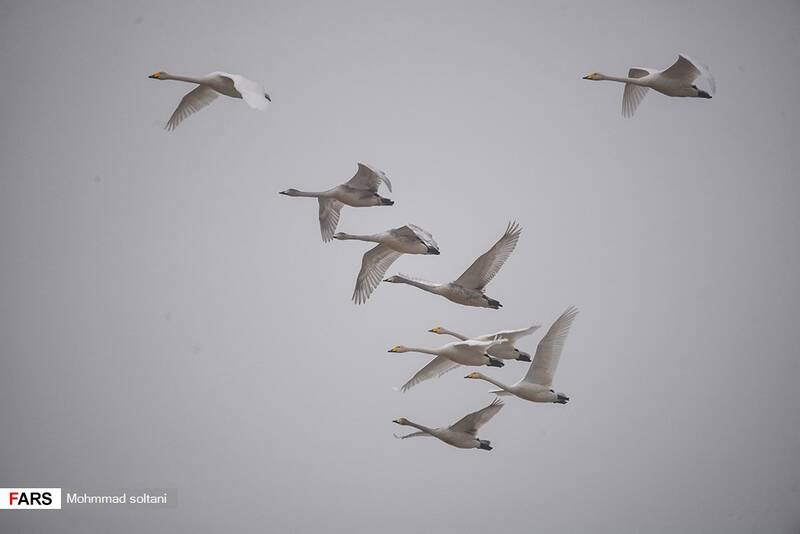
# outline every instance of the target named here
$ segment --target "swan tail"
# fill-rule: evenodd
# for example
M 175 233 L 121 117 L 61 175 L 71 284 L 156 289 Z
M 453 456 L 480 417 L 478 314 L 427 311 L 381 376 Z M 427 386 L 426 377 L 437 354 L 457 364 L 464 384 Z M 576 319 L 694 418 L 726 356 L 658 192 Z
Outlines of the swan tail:
M 564 394 L 560 393 L 557 393 L 557 397 L 554 403 L 565 404 L 570 400 L 568 396 Z
M 492 309 L 498 309 L 503 306 L 500 302 L 494 299 L 487 297 L 487 307 L 491 308 Z
M 488 451 L 492 450 L 492 448 L 489 440 L 479 440 L 479 444 L 478 448 L 482 450 L 486 450 Z

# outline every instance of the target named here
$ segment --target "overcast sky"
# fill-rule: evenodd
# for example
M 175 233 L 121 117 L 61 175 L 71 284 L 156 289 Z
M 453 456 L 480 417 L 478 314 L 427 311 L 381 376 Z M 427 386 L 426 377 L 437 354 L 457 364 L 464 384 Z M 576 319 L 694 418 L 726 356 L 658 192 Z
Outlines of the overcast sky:
M 99 507 L 35 513 L 0 512 L 2 532 L 481 532 L 797 532 L 800 528 L 799 257 L 800 9 L 798 2 L 573 2 L 569 3 L 293 2 L 1 2 L 0 7 L 0 177 L 0 485 L 178 489 L 178 508 L 161 510 Z M 425 332 L 436 325 L 473 335 L 551 322 L 571 303 L 579 307 L 554 384 L 572 398 L 566 406 L 512 400 L 480 433 L 494 451 L 458 450 L 431 439 L 395 441 L 393 419 L 401 415 L 430 426 L 446 425 L 492 401 L 488 383 L 464 380 L 463 368 L 402 394 L 392 390 L 428 360 L 423 354 L 387 354 L 394 344 L 436 347 L 447 339 Z M 525 227 L 517 249 L 487 290 L 503 309 L 465 308 L 407 286 L 381 284 L 367 304 L 356 308 L 349 300 L 366 243 L 320 241 L 315 201 L 278 196 L 285 188 L 320 190 L 350 179 L 358 161 L 369 162 L 392 177 L 394 207 L 343 209 L 339 230 L 366 234 L 412 222 L 434 233 L 442 256 L 403 256 L 391 270 L 443 281 L 454 279 L 498 238 L 512 218 Z M 710 65 L 719 90 L 713 100 L 668 98 L 651 91 L 630 121 L 620 116 L 621 85 L 580 80 L 589 71 L 623 76 L 631 66 L 667 67 L 681 51 Z M 265 115 L 224 97 L 168 133 L 162 127 L 190 85 L 146 79 L 155 70 L 194 76 L 221 69 L 263 82 L 274 102 Z M 528 365 L 513 361 L 485 372 L 507 382 L 523 376 Z M 533 353 L 539 333 L 520 343 Z

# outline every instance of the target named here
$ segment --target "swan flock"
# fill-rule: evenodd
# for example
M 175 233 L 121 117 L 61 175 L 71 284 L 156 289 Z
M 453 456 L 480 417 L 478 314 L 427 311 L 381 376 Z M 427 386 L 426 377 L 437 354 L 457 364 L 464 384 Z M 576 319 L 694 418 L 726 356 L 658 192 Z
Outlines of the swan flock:
M 499 300 L 486 294 L 486 287 L 498 274 L 518 245 L 523 228 L 515 221 L 510 221 L 500 238 L 456 279 L 446 282 L 434 282 L 403 274 L 385 275 L 391 266 L 404 255 L 441 255 L 440 247 L 429 231 L 410 223 L 374 233 L 349 233 L 337 231 L 343 208 L 388 207 L 395 201 L 379 194 L 382 186 L 392 194 L 392 183 L 386 173 L 374 166 L 358 162 L 356 172 L 349 180 L 327 189 L 308 191 L 290 188 L 279 192 L 283 196 L 316 199 L 318 206 L 318 221 L 322 241 L 359 241 L 373 244 L 362 256 L 351 299 L 357 305 L 366 304 L 381 283 L 407 285 L 443 298 L 459 306 L 498 310 L 503 307 Z M 414 427 L 416 431 L 396 438 L 433 437 L 450 446 L 462 449 L 492 450 L 491 442 L 478 437 L 478 431 L 505 406 L 499 397 L 511 397 L 532 403 L 567 404 L 571 397 L 553 388 L 554 377 L 570 330 L 579 310 L 571 305 L 553 323 L 538 343 L 533 357 L 519 347 L 523 339 L 538 332 L 540 325 L 527 322 L 530 326 L 471 337 L 441 326 L 431 328 L 428 332 L 452 337 L 456 340 L 434 348 L 425 348 L 396 345 L 388 351 L 393 354 L 418 353 L 433 357 L 396 389 L 406 392 L 423 382 L 430 381 L 460 367 L 503 367 L 507 361 L 528 363 L 527 372 L 514 384 L 506 384 L 479 371 L 471 371 L 463 378 L 488 382 L 495 387 L 489 391 L 496 398 L 484 408 L 468 414 L 447 427 L 428 427 L 401 417 L 393 420 L 397 425 Z M 610 81 L 624 84 L 622 99 L 622 116 L 632 117 L 650 89 L 666 96 L 711 99 L 717 88 L 709 68 L 681 53 L 672 65 L 662 70 L 640 67 L 629 68 L 627 76 L 615 76 L 592 72 L 582 78 L 591 81 Z M 261 84 L 240 75 L 217 71 L 199 77 L 174 75 L 162 70 L 149 75 L 152 80 L 187 82 L 196 86 L 184 95 L 166 123 L 165 128 L 171 132 L 190 116 L 205 108 L 220 96 L 243 100 L 252 109 L 265 111 L 273 100 Z

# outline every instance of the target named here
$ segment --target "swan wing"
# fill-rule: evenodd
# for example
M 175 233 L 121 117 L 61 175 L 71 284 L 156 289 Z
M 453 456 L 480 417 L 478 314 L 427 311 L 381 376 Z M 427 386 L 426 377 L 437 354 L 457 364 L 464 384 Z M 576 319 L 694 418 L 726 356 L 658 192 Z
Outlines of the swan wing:
M 400 390 L 404 392 L 419 383 L 432 378 L 436 378 L 460 366 L 460 365 L 442 356 L 438 356 L 418 371 L 401 386 Z
M 523 381 L 549 387 L 552 382 L 569 329 L 578 313 L 578 309 L 571 306 L 556 320 L 539 343 L 533 360 Z
M 659 73 L 665 77 L 680 80 L 689 83 L 693 82 L 701 73 L 695 64 L 685 56 L 680 54 L 674 64 Z
M 451 431 L 462 432 L 473 435 L 476 435 L 479 429 L 495 415 L 498 413 L 503 406 L 503 402 L 497 396 L 490 404 L 482 409 L 467 415 L 449 427 Z
M 329 198 L 319 198 L 319 218 L 322 241 L 329 242 L 332 238 L 338 224 L 341 209 L 343 204 L 337 200 Z
M 438 245 L 433 238 L 432 234 L 417 226 L 412 224 L 407 225 L 393 230 L 393 233 L 398 237 L 410 240 L 418 240 L 430 248 L 434 248 L 438 250 Z
M 390 181 L 384 172 L 366 164 L 359 162 L 357 172 L 345 185 L 355 189 L 367 190 L 377 193 L 380 184 L 384 183 L 391 193 L 392 186 Z
M 454 283 L 470 289 L 482 290 L 493 278 L 497 273 L 514 250 L 520 236 L 522 229 L 516 222 L 510 222 L 503 236 L 485 253 L 476 260 Z
M 383 278 L 386 272 L 393 262 L 397 260 L 403 254 L 389 248 L 382 244 L 379 244 L 363 255 L 361 268 L 358 274 L 355 288 L 352 299 L 357 305 L 365 302 Z
M 504 338 L 513 344 L 517 339 L 531 334 L 541 327 L 541 325 L 533 325 L 529 327 L 521 329 L 502 331 L 482 336 L 478 339 L 484 339 L 491 340 L 495 338 Z
M 199 85 L 184 96 L 166 124 L 165 128 L 170 131 L 174 130 L 181 122 L 194 113 L 206 107 L 214 101 L 218 95 L 216 91 L 209 87 L 203 85 Z
M 716 81 L 708 66 L 695 60 L 687 55 L 681 54 L 675 64 L 661 74 L 664 75 L 670 70 L 683 60 L 683 63 L 687 63 L 693 67 L 693 71 L 687 67 L 685 68 L 694 74 L 694 76 L 690 81 L 690 82 L 698 78 L 705 80 L 708 84 L 710 91 L 709 91 L 712 95 L 716 93 Z
M 263 111 L 267 109 L 269 102 L 266 96 L 265 88 L 259 83 L 239 75 L 219 72 L 219 75 L 229 78 L 233 83 L 235 89 L 241 94 L 242 98 L 251 108 Z
M 622 113 L 624 117 L 632 117 L 638 106 L 647 94 L 649 88 L 629 83 L 626 83 L 624 87 L 622 106 Z M 650 69 L 638 68 L 630 68 L 628 75 L 629 78 L 641 78 L 651 74 Z

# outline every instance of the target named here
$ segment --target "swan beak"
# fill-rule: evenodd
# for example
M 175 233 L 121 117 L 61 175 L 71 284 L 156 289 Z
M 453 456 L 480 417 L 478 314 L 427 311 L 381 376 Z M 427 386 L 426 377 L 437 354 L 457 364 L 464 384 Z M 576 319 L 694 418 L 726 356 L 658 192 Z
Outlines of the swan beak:
M 438 327 L 436 327 L 431 329 L 427 332 L 438 334 L 440 330 L 440 328 Z
M 287 195 L 289 194 L 285 191 L 280 191 L 279 194 L 283 195 Z
M 585 76 L 581 78 L 585 80 L 589 80 L 591 79 L 590 75 L 585 75 L 587 76 Z
M 159 72 L 157 72 L 153 74 L 147 77 L 150 79 L 160 79 L 161 73 Z
M 390 349 L 386 352 L 391 353 L 395 353 L 397 352 L 396 347 L 394 347 Z
M 400 424 L 400 423 L 399 419 L 396 419 L 392 420 L 393 423 Z
M 267 101 L 272 102 L 270 95 L 265 93 L 265 95 L 264 95 Z

